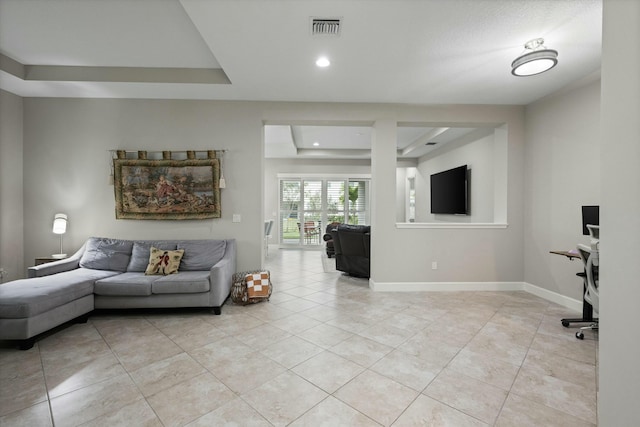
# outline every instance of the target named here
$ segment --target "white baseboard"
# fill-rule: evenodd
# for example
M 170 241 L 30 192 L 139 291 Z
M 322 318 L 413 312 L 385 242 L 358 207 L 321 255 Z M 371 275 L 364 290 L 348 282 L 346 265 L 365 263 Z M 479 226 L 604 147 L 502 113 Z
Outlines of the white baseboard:
M 369 278 L 369 286 L 373 291 L 380 292 L 430 292 L 453 291 L 524 291 L 573 310 L 582 312 L 582 302 L 531 284 L 524 282 L 381 282 L 377 283 Z
M 375 291 L 386 292 L 417 292 L 422 291 L 426 292 L 439 291 L 512 291 L 523 290 L 523 286 L 522 282 L 385 282 L 377 283 L 370 279 L 369 282 L 370 288 Z
M 583 302 L 560 294 L 535 285 L 523 282 L 523 290 L 527 292 L 540 297 L 547 300 L 581 313 L 582 311 Z

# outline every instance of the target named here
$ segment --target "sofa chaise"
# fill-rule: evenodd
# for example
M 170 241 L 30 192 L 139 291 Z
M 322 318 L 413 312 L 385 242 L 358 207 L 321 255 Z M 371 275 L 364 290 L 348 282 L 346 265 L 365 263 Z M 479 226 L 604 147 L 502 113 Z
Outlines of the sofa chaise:
M 74 254 L 66 259 L 28 268 L 28 278 L 17 280 L 0 285 L 0 340 L 21 340 L 20 349 L 32 348 L 37 335 L 71 320 L 85 321 L 94 309 L 203 307 L 211 309 L 214 314 L 220 314 L 222 306 L 229 295 L 236 266 L 236 243 L 234 239 L 221 240 L 129 240 L 92 237 Z M 178 272 L 171 274 L 144 274 L 150 262 L 150 251 L 152 247 L 168 251 L 182 251 Z

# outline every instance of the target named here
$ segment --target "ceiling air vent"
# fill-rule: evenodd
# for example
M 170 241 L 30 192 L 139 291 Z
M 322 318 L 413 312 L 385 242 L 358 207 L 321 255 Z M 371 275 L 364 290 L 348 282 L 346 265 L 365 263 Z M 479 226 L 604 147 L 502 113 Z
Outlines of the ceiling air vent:
M 340 36 L 340 31 L 341 23 L 340 19 L 334 18 L 312 18 L 311 23 L 311 35 L 327 35 Z

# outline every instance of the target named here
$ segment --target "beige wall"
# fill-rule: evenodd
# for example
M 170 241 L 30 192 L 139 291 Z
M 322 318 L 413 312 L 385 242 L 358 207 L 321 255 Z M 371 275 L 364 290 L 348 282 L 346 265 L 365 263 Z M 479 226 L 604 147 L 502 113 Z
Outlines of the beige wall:
M 6 282 L 12 280 L 24 277 L 25 271 L 23 259 L 24 250 L 23 235 L 23 187 L 22 182 L 23 168 L 22 164 L 23 116 L 23 102 L 22 98 L 7 92 L 0 90 L 0 265 L 5 271 L 2 281 Z
M 640 425 L 640 406 L 637 399 L 640 394 L 640 344 L 636 327 L 640 311 L 640 171 L 638 164 L 640 157 L 640 31 L 640 1 L 606 0 L 604 4 L 602 74 L 602 123 L 601 148 L 602 188 L 600 278 L 600 316 L 602 320 L 599 338 L 600 387 L 598 413 L 600 426 L 623 426 Z
M 583 268 L 577 262 L 569 262 L 566 258 L 549 254 L 550 250 L 565 250 L 574 249 L 578 243 L 589 244 L 589 238 L 582 235 L 581 205 L 599 205 L 601 201 L 600 130 L 600 80 L 583 87 L 564 93 L 557 94 L 527 106 L 525 119 L 526 127 L 524 212 L 525 218 L 524 236 L 525 270 L 524 281 L 580 301 L 582 300 L 582 281 L 574 274 Z

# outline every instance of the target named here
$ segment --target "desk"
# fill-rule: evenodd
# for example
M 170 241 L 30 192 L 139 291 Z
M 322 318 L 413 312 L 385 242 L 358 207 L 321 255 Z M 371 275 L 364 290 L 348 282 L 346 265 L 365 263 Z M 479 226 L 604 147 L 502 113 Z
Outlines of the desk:
M 561 319 L 561 322 L 564 327 L 568 327 L 572 323 L 592 323 L 598 320 L 593 318 L 593 307 L 584 299 L 584 295 L 587 289 L 587 284 L 586 273 L 583 268 L 583 271 L 575 274 L 583 279 L 583 303 L 582 318 L 565 318 Z M 575 258 L 580 258 L 580 255 L 576 253 L 565 251 L 550 251 L 550 253 L 567 257 L 569 260 L 573 260 Z
M 580 258 L 580 256 L 578 253 L 566 251 L 550 251 L 551 254 L 555 254 L 565 256 L 571 260 L 572 260 L 575 258 Z

